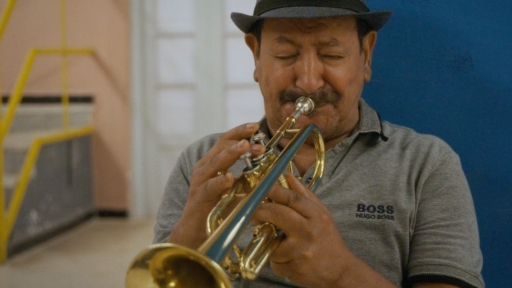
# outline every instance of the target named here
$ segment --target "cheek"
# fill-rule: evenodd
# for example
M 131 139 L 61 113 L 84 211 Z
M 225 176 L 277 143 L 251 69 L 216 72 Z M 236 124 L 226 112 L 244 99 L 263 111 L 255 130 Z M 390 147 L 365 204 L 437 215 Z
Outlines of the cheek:
M 363 69 L 358 69 L 362 67 L 356 66 L 358 67 L 349 67 L 352 69 L 340 69 L 329 71 L 332 73 L 326 74 L 325 78 L 327 83 L 332 86 L 333 89 L 341 95 L 341 99 L 340 106 L 338 110 L 342 111 L 355 102 L 358 102 L 360 97 L 363 90 L 364 82 L 364 73 Z
M 274 61 L 265 61 L 263 58 L 262 65 L 259 70 L 261 79 L 263 79 L 262 83 L 260 82 L 265 90 L 273 91 L 275 93 L 280 93 L 294 84 L 294 72 L 293 67 L 284 67 L 280 65 Z
M 268 119 L 271 120 L 272 116 L 276 121 L 277 120 L 283 117 L 282 107 L 279 101 L 279 95 L 284 91 L 293 85 L 293 76 L 285 69 L 272 69 L 272 66 L 264 66 L 267 67 L 271 67 L 261 71 L 260 76 L 259 86 L 263 97 L 265 111 Z
M 327 71 L 324 77 L 326 78 L 327 82 L 334 86 L 347 89 L 355 85 L 359 86 L 363 82 L 364 78 L 364 69 L 358 65 L 346 65 L 346 66 L 334 68 Z
M 267 120 L 267 124 L 269 127 L 271 132 L 274 133 L 280 126 L 282 122 L 282 118 L 280 108 L 280 106 L 275 104 L 274 100 L 269 98 L 264 94 L 263 98 L 264 102 L 264 104 L 265 116 Z

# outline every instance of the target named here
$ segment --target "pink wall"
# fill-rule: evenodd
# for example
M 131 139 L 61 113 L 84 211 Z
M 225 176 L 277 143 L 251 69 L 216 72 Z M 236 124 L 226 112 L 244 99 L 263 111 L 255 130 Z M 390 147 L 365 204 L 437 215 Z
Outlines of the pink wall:
M 70 94 L 90 95 L 94 97 L 95 105 L 93 124 L 96 130 L 93 140 L 94 185 L 96 202 L 99 209 L 108 210 L 127 210 L 129 206 L 131 153 L 130 106 L 129 0 L 67 0 L 68 47 L 89 47 L 95 50 L 95 56 L 74 56 L 69 58 L 69 78 Z M 0 46 L 0 79 L 2 94 L 11 93 L 29 49 L 33 47 L 59 47 L 61 42 L 60 33 L 60 0 L 46 0 L 42 1 L 18 0 Z M 61 93 L 61 62 L 59 56 L 43 56 L 36 61 L 24 92 L 25 95 L 55 95 Z M 7 0 L 0 0 L 0 10 L 4 8 Z

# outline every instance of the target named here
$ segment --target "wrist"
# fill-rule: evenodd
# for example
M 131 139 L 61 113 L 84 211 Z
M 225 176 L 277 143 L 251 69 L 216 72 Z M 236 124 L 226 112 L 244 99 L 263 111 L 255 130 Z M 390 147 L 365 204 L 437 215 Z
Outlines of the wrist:
M 193 249 L 197 249 L 206 239 L 206 222 L 204 221 L 201 223 L 192 219 L 189 221 L 185 219 L 181 218 L 176 224 L 169 237 L 167 242 L 173 243 L 187 247 Z

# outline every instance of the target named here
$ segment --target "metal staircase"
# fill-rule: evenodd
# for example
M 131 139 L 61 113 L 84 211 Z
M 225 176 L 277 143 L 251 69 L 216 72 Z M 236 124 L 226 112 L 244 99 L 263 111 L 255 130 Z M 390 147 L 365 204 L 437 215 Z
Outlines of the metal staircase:
M 90 155 L 90 137 L 80 137 L 88 134 L 88 128 L 80 128 L 90 126 L 92 121 L 93 103 L 83 104 L 70 105 L 69 110 L 70 128 L 66 136 L 62 132 L 62 112 L 59 104 L 21 104 L 10 131 L 4 142 L 4 192 L 6 203 L 16 203 L 16 195 L 24 194 L 23 201 L 14 207 L 18 207 L 16 220 L 13 224 L 7 246 L 8 253 L 20 251 L 43 239 L 48 237 L 75 220 L 91 214 L 94 209 L 92 190 L 92 173 Z M 74 131 L 74 136 L 70 136 L 69 131 Z M 37 155 L 37 160 L 31 160 L 36 158 L 31 155 Z
M 67 48 L 66 7 L 66 0 L 60 0 L 61 22 L 61 47 L 55 48 L 34 48 L 29 51 L 5 110 L 0 119 L 0 264 L 7 259 L 8 244 L 14 230 L 29 184 L 40 175 L 61 180 L 48 179 L 37 183 L 36 187 L 47 187 L 38 193 L 45 194 L 51 186 L 44 185 L 53 181 L 58 184 L 73 176 L 73 171 L 69 172 L 66 166 L 66 159 L 72 159 L 68 157 L 55 157 L 55 164 L 51 157 L 44 161 L 48 170 L 55 174 L 40 173 L 37 168 L 38 160 L 41 151 L 46 149 L 50 153 L 73 153 L 73 148 L 68 148 L 64 142 L 72 143 L 76 139 L 93 134 L 91 123 L 77 123 L 79 127 L 74 127 L 74 121 L 81 122 L 80 117 L 72 117 L 74 108 L 70 107 L 69 93 L 67 80 L 68 76 L 67 59 L 68 55 L 92 55 L 94 50 L 87 48 Z M 36 58 L 43 55 L 50 56 L 59 56 L 62 60 L 62 94 L 60 107 L 19 107 L 22 101 L 24 88 Z M 11 14 L 15 6 L 16 0 L 9 0 L 6 4 L 0 20 L 0 42 L 7 25 Z M 58 111 L 60 121 L 54 119 L 54 112 L 48 111 Z M 52 169 L 62 163 L 64 171 Z M 21 111 L 21 117 L 15 117 L 16 113 Z M 60 185 L 57 190 L 68 189 Z M 54 127 L 54 123 L 59 123 L 58 127 Z M 17 130 L 16 134 L 9 134 Z M 45 227 L 40 225 L 32 227 Z M 34 214 L 37 221 L 38 215 Z M 49 144 L 53 148 L 47 148 Z M 54 175 L 59 173 L 63 175 Z

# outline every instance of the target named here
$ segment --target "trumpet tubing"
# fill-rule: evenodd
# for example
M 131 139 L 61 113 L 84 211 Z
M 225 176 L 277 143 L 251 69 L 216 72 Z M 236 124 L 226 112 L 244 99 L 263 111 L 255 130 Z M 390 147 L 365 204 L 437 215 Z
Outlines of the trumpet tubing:
M 288 185 L 282 174 L 286 168 L 291 169 L 291 161 L 303 143 L 311 136 L 314 141 L 317 158 L 314 175 L 308 187 L 313 190 L 323 174 L 325 149 L 319 129 L 313 124 L 306 125 L 299 130 L 292 128 L 301 115 L 311 113 L 314 108 L 314 103 L 310 98 L 302 97 L 296 101 L 296 110 L 290 115 L 268 143 L 263 143 L 263 135 L 256 135 L 254 140 L 265 145 L 267 151 L 262 155 L 253 159 L 248 154 L 242 158 L 248 164 L 242 176 L 236 180 L 231 190 L 219 202 L 207 218 L 207 232 L 209 236 L 197 251 L 171 243 L 153 245 L 142 251 L 133 261 L 127 273 L 126 286 L 130 288 L 163 287 L 232 287 L 230 279 L 241 276 L 247 279 L 255 279 L 267 262 L 272 252 L 282 239 L 282 232 L 270 222 L 254 227 L 254 237 L 244 251 L 236 246 L 236 242 L 246 227 L 251 217 L 262 202 L 266 200 L 267 193 L 276 182 L 288 188 Z M 282 138 L 289 133 L 296 134 L 278 156 L 277 146 Z M 227 207 L 237 198 L 243 198 L 226 217 Z M 233 248 L 238 259 L 233 260 L 227 256 Z

